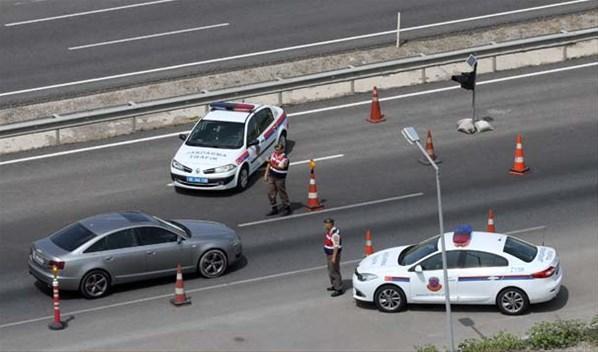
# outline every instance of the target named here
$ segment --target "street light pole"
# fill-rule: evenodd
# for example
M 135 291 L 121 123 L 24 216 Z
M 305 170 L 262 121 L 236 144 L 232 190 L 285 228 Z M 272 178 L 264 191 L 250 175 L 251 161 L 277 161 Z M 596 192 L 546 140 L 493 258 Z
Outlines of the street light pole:
M 447 325 L 447 332 L 449 340 L 449 351 L 454 352 L 454 337 L 450 299 L 449 283 L 448 279 L 446 251 L 443 220 L 443 214 L 440 183 L 440 175 L 438 166 L 425 150 L 421 144 L 417 133 L 413 127 L 404 128 L 402 133 L 409 143 L 411 144 L 415 143 L 420 150 L 435 170 L 436 180 L 438 212 L 441 248 L 441 253 L 444 279 L 443 281 L 445 289 L 445 301 Z

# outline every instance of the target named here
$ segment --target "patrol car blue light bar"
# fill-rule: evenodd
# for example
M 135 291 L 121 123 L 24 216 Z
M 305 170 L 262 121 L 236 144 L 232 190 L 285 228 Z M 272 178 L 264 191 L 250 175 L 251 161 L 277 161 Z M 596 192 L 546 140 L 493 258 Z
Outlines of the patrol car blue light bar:
M 254 105 L 250 104 L 242 103 L 220 102 L 217 102 L 209 104 L 211 110 L 225 110 L 243 112 L 252 112 L 255 107 Z

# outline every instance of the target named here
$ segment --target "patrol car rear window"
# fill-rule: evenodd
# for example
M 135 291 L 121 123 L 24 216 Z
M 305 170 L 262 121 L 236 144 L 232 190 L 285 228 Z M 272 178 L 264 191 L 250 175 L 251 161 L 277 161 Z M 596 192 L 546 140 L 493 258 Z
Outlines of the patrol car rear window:
M 235 149 L 239 148 L 243 145 L 244 133 L 244 123 L 221 121 L 201 120 L 196 126 L 191 133 L 185 144 L 190 146 L 216 148 L 231 149 Z
M 90 240 L 97 235 L 90 231 L 79 223 L 75 223 L 64 228 L 60 230 L 51 236 L 50 239 L 54 244 L 63 249 L 70 252 L 74 250 Z
M 530 244 L 515 238 L 511 237 L 507 237 L 503 251 L 525 262 L 529 263 L 533 261 L 537 254 L 538 250 L 536 246 Z
M 436 236 L 429 239 L 407 248 L 402 252 L 398 259 L 398 263 L 403 266 L 412 264 L 416 262 L 422 258 L 434 252 L 438 251 L 438 244 L 439 236 Z

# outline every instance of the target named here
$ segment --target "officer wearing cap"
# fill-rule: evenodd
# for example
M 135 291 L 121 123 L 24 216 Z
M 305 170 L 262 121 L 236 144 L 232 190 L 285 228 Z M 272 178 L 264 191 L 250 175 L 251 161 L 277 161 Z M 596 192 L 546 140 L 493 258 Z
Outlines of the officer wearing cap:
M 324 240 L 324 252 L 326 253 L 328 273 L 331 285 L 332 286 L 327 288 L 328 291 L 334 291 L 330 296 L 335 297 L 342 295 L 344 291 L 340 269 L 340 263 L 342 247 L 342 241 L 339 229 L 335 225 L 334 219 L 328 218 L 324 220 L 325 235 Z
M 266 216 L 278 215 L 277 196 L 279 194 L 282 202 L 283 215 L 290 215 L 292 211 L 291 211 L 289 199 L 286 189 L 286 177 L 288 172 L 289 160 L 284 151 L 284 146 L 281 144 L 277 144 L 268 162 L 264 176 L 264 180 L 268 185 L 268 197 L 272 207 L 271 211 Z

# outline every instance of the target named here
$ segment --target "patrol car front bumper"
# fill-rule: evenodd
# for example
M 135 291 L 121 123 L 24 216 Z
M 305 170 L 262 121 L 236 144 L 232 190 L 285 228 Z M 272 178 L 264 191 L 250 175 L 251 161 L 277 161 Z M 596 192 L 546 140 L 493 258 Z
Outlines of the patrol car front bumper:
M 171 171 L 171 177 L 176 187 L 198 190 L 223 190 L 233 188 L 236 186 L 236 170 L 228 173 L 218 174 L 218 177 L 207 177 L 203 176 L 199 177 L 195 177 L 195 179 L 201 179 L 202 182 L 195 182 L 189 179 L 189 175 L 179 174 Z

